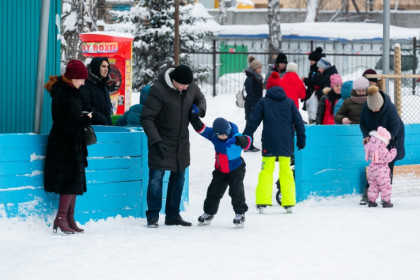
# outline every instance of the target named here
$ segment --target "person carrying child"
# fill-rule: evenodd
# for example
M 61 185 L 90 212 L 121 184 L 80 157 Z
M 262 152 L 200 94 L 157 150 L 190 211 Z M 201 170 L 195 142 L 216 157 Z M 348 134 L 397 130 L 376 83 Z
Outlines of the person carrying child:
M 235 217 L 233 222 L 236 227 L 243 227 L 245 219 L 245 213 L 248 209 L 245 199 L 244 186 L 243 182 L 246 170 L 245 168 L 246 164 L 241 155 L 242 150 L 250 149 L 251 143 L 251 137 L 245 136 L 238 132 L 238 127 L 233 123 L 229 122 L 223 118 L 216 118 L 213 123 L 213 127 L 206 127 L 199 118 L 194 104 L 190 116 L 191 123 L 194 129 L 204 137 L 213 143 L 215 150 L 215 169 L 212 174 L 212 180 L 207 190 L 207 195 L 203 205 L 204 212 L 198 219 L 199 225 L 209 225 L 217 212 L 219 207 L 220 201 L 229 185 L 229 195 L 232 199 L 232 205 L 235 212 Z
M 369 186 L 368 193 L 368 207 L 378 207 L 376 200 L 380 191 L 383 208 L 387 208 L 394 207 L 390 200 L 391 200 L 391 195 L 392 187 L 391 183 L 389 163 L 393 161 L 397 154 L 396 148 L 387 149 L 391 136 L 390 132 L 386 128 L 379 126 L 377 130 L 369 133 L 370 137 L 368 142 L 364 147 L 366 161 L 372 160 L 369 165 L 367 173 Z
M 277 85 L 267 90 L 266 96 L 260 99 L 254 108 L 249 119 L 247 121 L 243 135 L 252 135 L 263 120 L 262 143 L 262 165 L 256 189 L 256 204 L 261 214 L 264 207 L 272 205 L 272 195 L 273 175 L 276 158 L 279 163 L 279 178 L 282 196 L 281 206 L 285 208 L 287 212 L 291 213 L 291 209 L 296 203 L 295 183 L 292 171 L 290 165 L 291 157 L 294 150 L 294 136 L 296 130 L 297 140 L 297 146 L 299 150 L 305 148 L 306 142 L 305 127 L 301 116 L 293 100 L 287 97 L 283 89 Z

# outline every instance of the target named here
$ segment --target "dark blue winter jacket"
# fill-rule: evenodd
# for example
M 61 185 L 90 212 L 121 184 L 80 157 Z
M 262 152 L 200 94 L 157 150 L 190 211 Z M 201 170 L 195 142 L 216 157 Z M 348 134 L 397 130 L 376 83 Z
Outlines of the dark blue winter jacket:
M 404 124 L 399 116 L 395 106 L 392 102 L 388 95 L 384 94 L 383 92 L 379 92 L 384 100 L 384 104 L 378 112 L 374 112 L 367 107 L 367 102 L 364 103 L 361 114 L 360 124 L 360 128 L 364 138 L 369 137 L 369 132 L 376 130 L 380 126 L 384 127 L 389 131 L 391 135 L 391 139 L 387 148 L 394 147 L 397 149 L 397 155 L 394 161 L 398 160 L 403 159 L 405 155 L 405 145 L 404 147 L 405 131 Z
M 250 118 L 247 122 L 245 130 L 243 134 L 248 135 L 252 135 L 263 120 L 262 141 L 262 155 L 267 157 L 278 156 L 290 157 L 293 153 L 294 133 L 295 128 L 297 136 L 297 146 L 304 147 L 306 143 L 305 128 L 302 118 L 292 99 L 288 98 L 281 87 L 276 86 L 269 89 L 265 97 L 261 98 L 252 111 Z
M 233 138 L 236 136 L 243 136 L 238 132 L 238 128 L 236 124 L 229 122 L 232 128 L 232 130 L 227 140 L 220 140 L 217 135 L 213 133 L 213 128 L 205 126 L 199 131 L 198 131 L 201 135 L 209 140 L 213 143 L 215 150 L 215 168 L 223 173 L 229 173 L 233 171 L 239 167 L 242 163 L 241 155 L 242 149 L 239 145 L 233 144 L 229 145 L 228 143 L 229 139 Z M 248 136 L 249 143 L 248 148 L 250 147 L 251 141 L 250 137 Z

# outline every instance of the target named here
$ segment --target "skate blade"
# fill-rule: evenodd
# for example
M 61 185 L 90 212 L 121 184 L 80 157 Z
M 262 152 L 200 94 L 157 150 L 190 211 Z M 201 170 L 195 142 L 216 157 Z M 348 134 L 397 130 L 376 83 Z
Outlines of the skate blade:
M 207 226 L 211 224 L 211 221 L 207 221 L 203 222 L 198 222 L 198 226 Z
M 239 223 L 241 224 L 234 224 L 235 228 L 239 229 L 244 227 L 244 223 Z

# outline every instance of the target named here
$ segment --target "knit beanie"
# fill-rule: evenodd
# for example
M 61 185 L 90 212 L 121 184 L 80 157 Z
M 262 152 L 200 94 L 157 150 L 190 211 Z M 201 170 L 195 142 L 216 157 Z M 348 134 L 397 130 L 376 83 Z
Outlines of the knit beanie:
M 171 79 L 176 81 L 178 83 L 184 85 L 188 85 L 192 83 L 193 81 L 193 74 L 191 68 L 185 65 L 184 65 L 180 64 L 182 65 L 177 66 L 169 75 Z
M 270 89 L 271 87 L 280 86 L 280 77 L 278 72 L 274 71 L 273 71 L 267 81 L 266 90 Z
M 334 74 L 330 76 L 330 86 L 333 87 L 338 85 L 342 85 L 343 84 L 341 76 L 337 74 Z
M 222 118 L 216 118 L 213 123 L 213 134 L 216 135 L 221 135 L 225 134 L 229 136 L 232 130 L 232 128 L 230 124 L 226 119 Z
M 353 84 L 353 81 L 348 81 L 344 82 L 341 88 L 341 98 L 344 99 L 345 99 L 351 96 L 351 92 Z
M 284 53 L 280 52 L 277 56 L 276 60 L 275 61 L 276 64 L 283 63 L 287 64 L 288 63 L 286 55 Z
M 377 75 L 377 72 L 375 70 L 371 69 L 368 69 L 364 71 L 362 75 L 364 77 L 366 76 L 364 75 L 370 74 Z M 377 82 L 378 80 L 378 78 L 369 78 L 368 80 L 372 82 Z
M 387 145 L 388 145 L 391 138 L 390 132 L 385 128 L 381 126 L 380 125 L 376 131 L 372 131 L 368 134 L 384 142 L 386 146 Z
M 295 63 L 293 62 L 291 62 L 287 64 L 286 68 L 286 72 L 292 72 L 297 73 L 298 71 L 298 65 Z
M 317 67 L 325 70 L 331 67 L 332 65 L 331 61 L 328 59 L 324 57 L 325 58 L 321 58 L 317 63 Z
M 364 77 L 357 77 L 353 82 L 353 90 L 366 90 L 369 86 L 369 80 Z
M 255 59 L 253 61 L 249 63 L 249 67 L 254 71 L 258 69 L 262 68 L 262 63 L 259 61 Z
M 310 53 L 308 59 L 314 61 L 318 62 L 322 57 L 325 57 L 325 54 L 322 53 L 323 49 L 321 47 L 317 47 L 315 50 Z
M 379 109 L 383 106 L 384 102 L 384 100 L 383 98 L 379 92 L 379 88 L 375 86 L 369 86 L 367 90 L 368 95 L 367 98 L 367 105 L 370 110 L 375 111 Z
M 88 71 L 85 65 L 80 61 L 75 59 L 68 61 L 64 75 L 66 78 L 71 79 L 86 79 L 88 76 Z

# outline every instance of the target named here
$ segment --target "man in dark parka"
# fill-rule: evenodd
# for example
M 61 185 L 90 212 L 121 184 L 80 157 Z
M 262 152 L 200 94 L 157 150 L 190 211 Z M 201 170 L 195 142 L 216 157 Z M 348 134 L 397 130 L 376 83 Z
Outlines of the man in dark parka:
M 94 57 L 89 66 L 89 75 L 86 80 L 85 85 L 80 88 L 84 111 L 92 112 L 92 125 L 112 125 L 111 119 L 112 107 L 108 85 L 107 83 L 110 79 L 109 72 L 109 60 L 105 57 Z
M 183 220 L 179 213 L 185 173 L 186 168 L 190 165 L 190 148 L 188 127 L 189 123 L 189 114 L 194 103 L 198 108 L 200 117 L 204 116 L 206 108 L 206 100 L 199 88 L 193 81 L 193 72 L 187 65 L 180 65 L 175 68 L 171 67 L 161 72 L 157 80 L 150 89 L 148 97 L 144 105 L 141 117 L 141 123 L 147 136 L 149 153 L 148 155 L 149 177 L 147 196 L 148 209 L 146 214 L 149 227 L 158 227 L 159 212 L 162 206 L 162 186 L 165 169 L 170 171 L 165 210 L 166 216 L 165 225 L 174 225 L 191 226 L 192 224 Z

